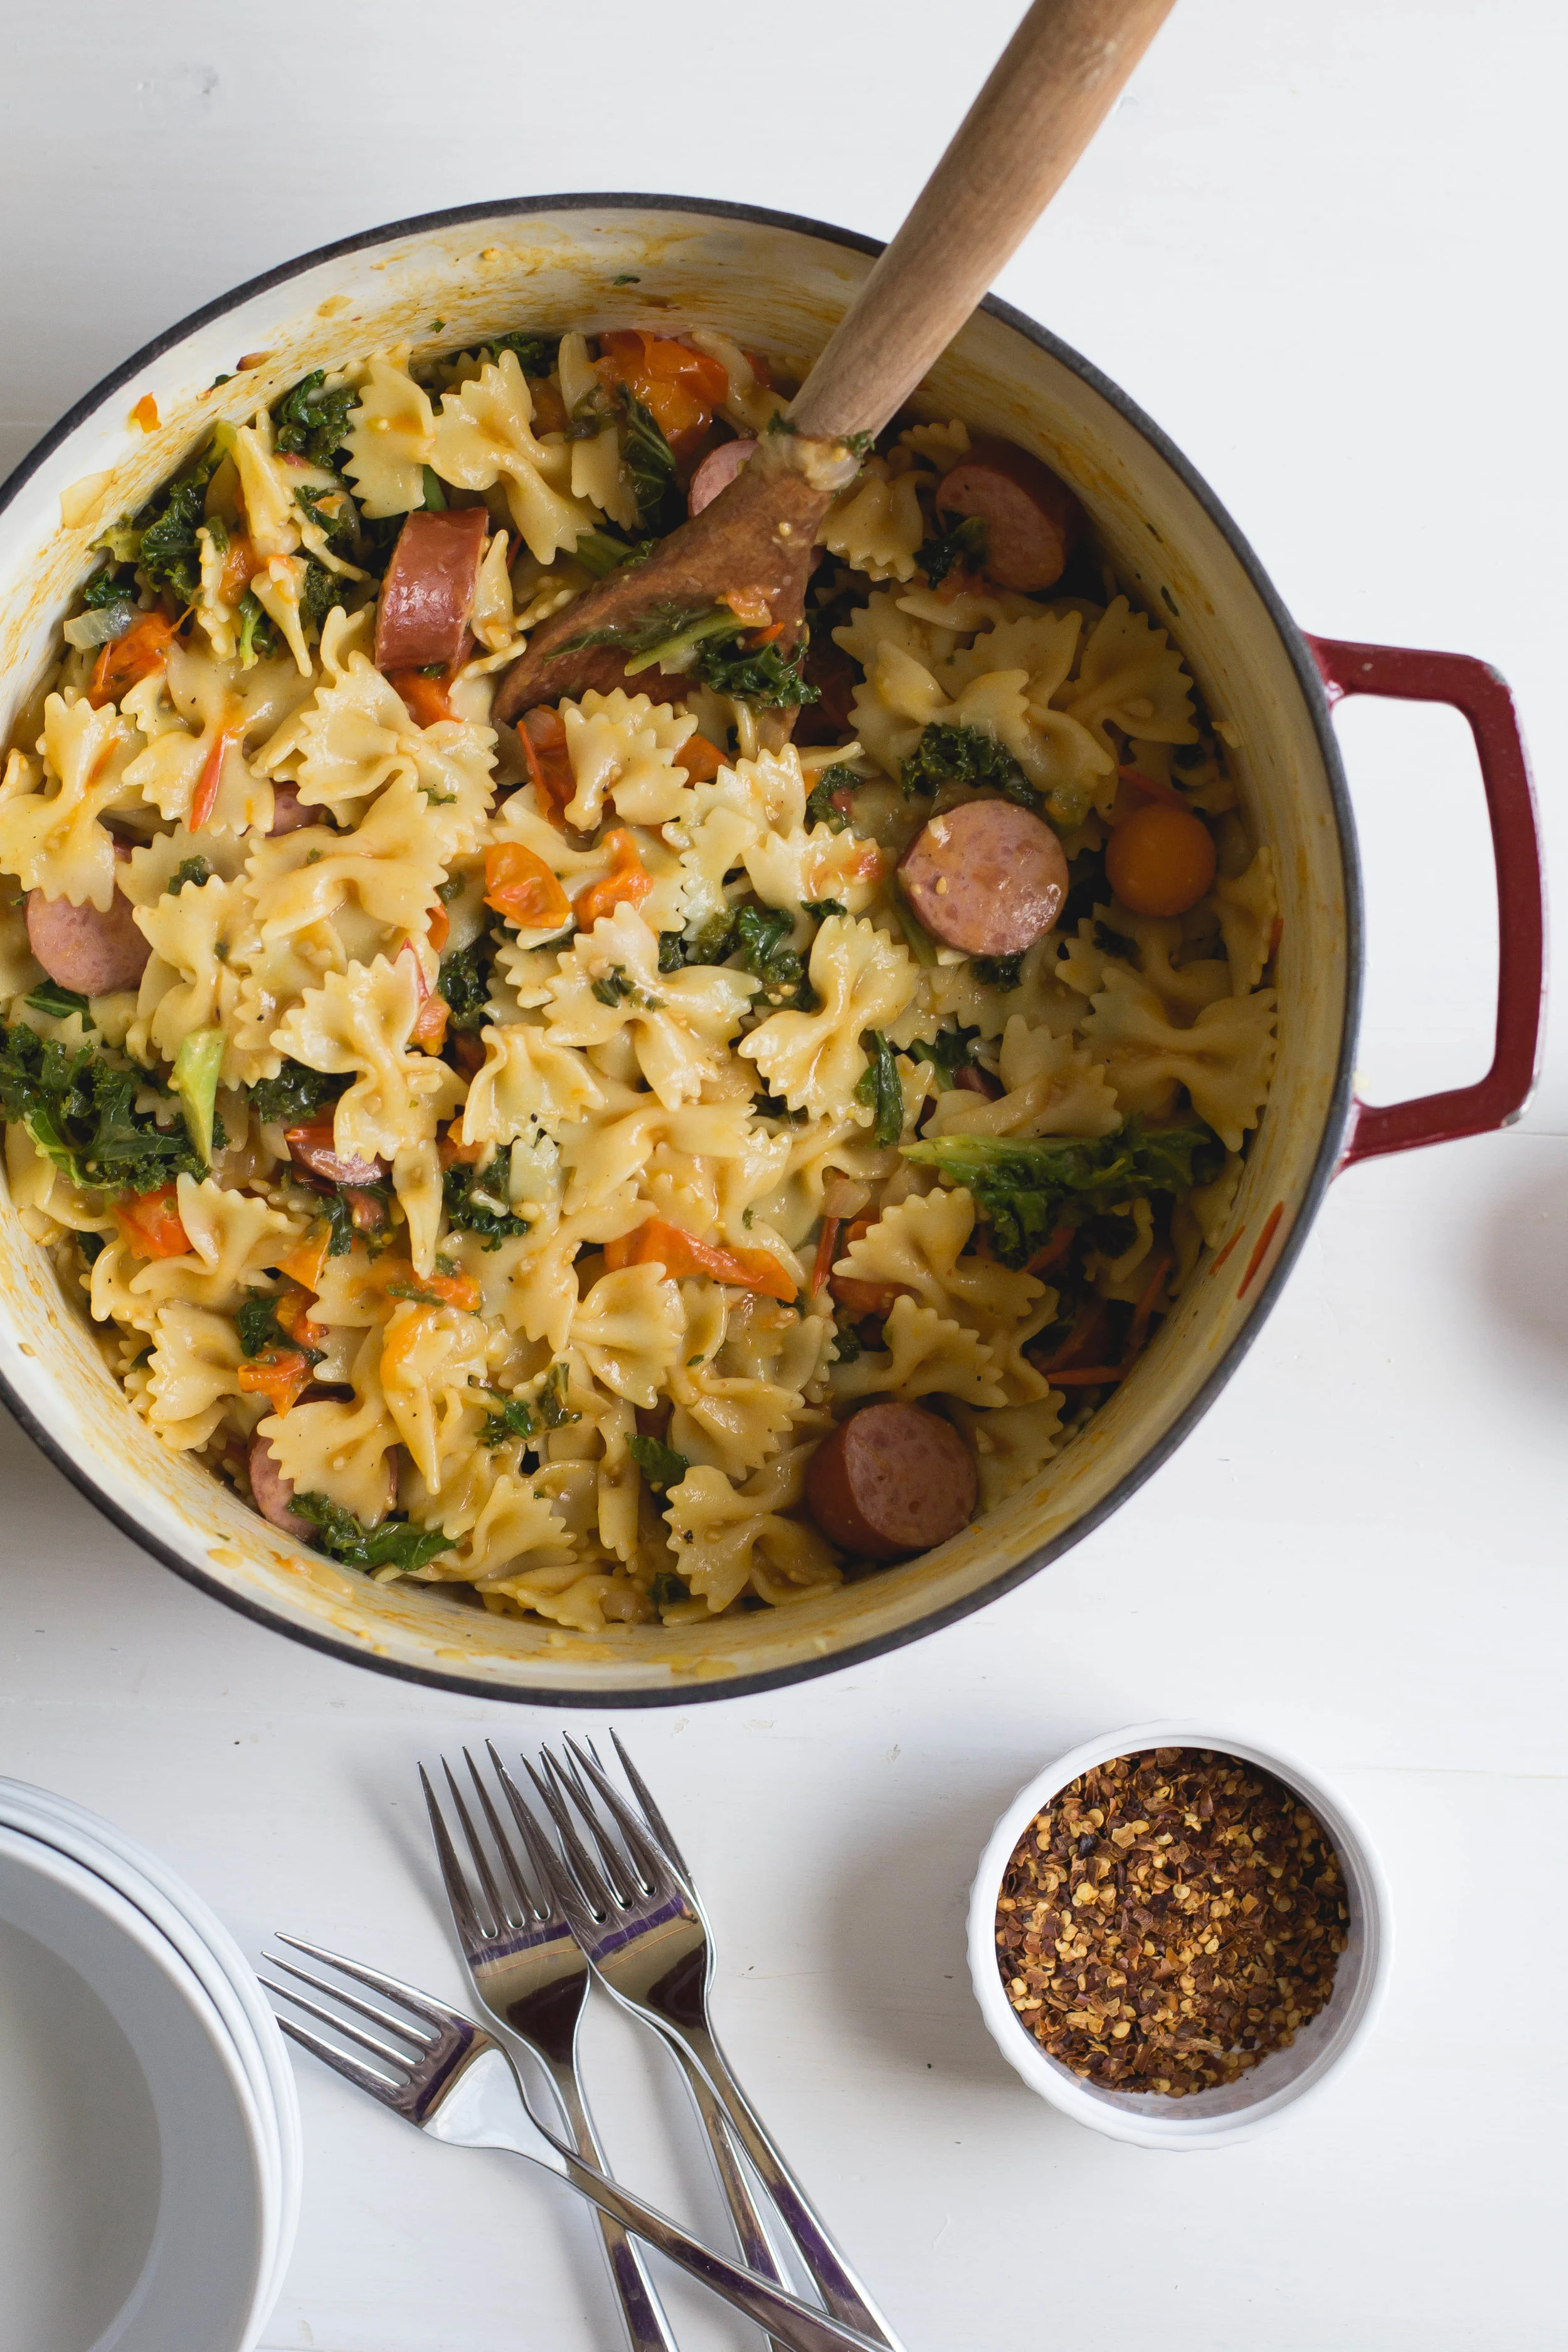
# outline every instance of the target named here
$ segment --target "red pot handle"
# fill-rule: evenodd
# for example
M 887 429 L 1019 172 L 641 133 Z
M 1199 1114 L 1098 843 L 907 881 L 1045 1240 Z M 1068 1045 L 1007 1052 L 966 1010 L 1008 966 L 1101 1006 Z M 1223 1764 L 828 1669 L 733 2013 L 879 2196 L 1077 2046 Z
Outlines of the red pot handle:
M 1490 1070 L 1475 1085 L 1384 1107 L 1354 1102 L 1340 1168 L 1375 1155 L 1500 1129 L 1520 1117 L 1534 1085 L 1542 1019 L 1544 902 L 1535 806 L 1525 751 L 1510 689 L 1497 672 L 1475 657 L 1307 636 L 1331 705 L 1352 695 L 1446 703 L 1460 710 L 1470 726 L 1477 748 L 1493 837 L 1499 915 L 1499 985 L 1495 1050 Z

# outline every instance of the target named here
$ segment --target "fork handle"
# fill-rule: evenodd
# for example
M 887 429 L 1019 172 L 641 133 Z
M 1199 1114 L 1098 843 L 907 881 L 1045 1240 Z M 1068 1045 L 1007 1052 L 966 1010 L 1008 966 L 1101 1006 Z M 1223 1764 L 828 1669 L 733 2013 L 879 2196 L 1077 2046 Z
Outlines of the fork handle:
M 631 2352 L 678 2352 L 668 2321 L 646 2272 L 642 2255 L 620 2222 L 600 2207 L 595 2213 L 612 2277 L 622 2305 Z M 542 2060 L 579 2155 L 600 2174 L 608 2171 L 573 2065 L 552 2062 L 532 2044 Z
M 710 2086 L 778 2210 L 805 2266 L 831 2312 L 887 2352 L 901 2352 L 896 2336 L 849 2266 L 744 2094 L 712 2032 L 701 2025 L 677 2025 L 662 2015 L 643 2011 L 670 2040 Z
M 676 2038 L 668 2044 L 681 2065 L 708 2137 L 720 2180 L 737 2231 L 743 2259 L 750 2270 L 763 2276 L 779 2281 L 783 2275 L 767 2231 L 766 2223 L 732 2139 L 724 2107 L 694 2055 Z M 770 2339 L 771 2352 L 782 2352 L 775 2339 Z

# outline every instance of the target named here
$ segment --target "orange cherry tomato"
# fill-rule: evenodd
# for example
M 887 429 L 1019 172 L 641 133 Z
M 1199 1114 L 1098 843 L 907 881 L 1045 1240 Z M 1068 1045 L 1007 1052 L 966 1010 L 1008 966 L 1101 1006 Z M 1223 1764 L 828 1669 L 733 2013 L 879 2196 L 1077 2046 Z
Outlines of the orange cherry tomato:
M 638 329 L 608 332 L 599 337 L 602 370 L 610 381 L 623 383 L 654 416 L 678 459 L 692 456 L 710 425 L 713 410 L 728 394 L 728 374 L 720 362 L 670 338 L 658 337 Z
M 185 1255 L 192 1246 L 177 1210 L 177 1186 L 172 1183 L 146 1193 L 133 1196 L 117 1205 L 113 1213 L 126 1244 L 135 1254 L 149 1259 L 162 1259 Z
M 438 904 L 429 917 L 427 931 L 428 941 L 433 952 L 439 956 L 447 942 L 450 932 L 450 919 L 445 904 Z
M 605 1264 L 612 1270 L 637 1264 L 659 1263 L 671 1278 L 704 1275 L 722 1284 L 749 1289 L 793 1304 L 798 1288 L 778 1258 L 766 1250 L 732 1250 L 699 1240 L 665 1221 L 656 1218 L 646 1221 L 627 1234 L 605 1245 Z
M 599 919 L 610 915 L 619 904 L 639 905 L 653 887 L 653 878 L 641 865 L 632 835 L 624 828 L 615 828 L 605 836 L 605 845 L 613 858 L 612 871 L 599 880 L 585 887 L 574 902 L 572 909 L 579 928 L 586 932 Z
M 388 673 L 388 680 L 403 700 L 412 718 L 422 727 L 428 727 L 455 718 L 445 678 L 428 677 L 419 669 L 406 669 Z
M 248 536 L 242 533 L 231 538 L 219 586 L 219 597 L 226 603 L 236 603 L 247 586 L 251 578 L 258 569 L 263 568 Z
M 568 751 L 566 731 L 557 709 L 538 705 L 524 713 L 519 723 L 518 734 L 542 813 L 561 830 L 565 830 L 564 809 L 575 795 L 576 784 Z
M 1131 912 L 1144 916 L 1174 917 L 1188 911 L 1210 890 L 1215 873 L 1215 846 L 1208 829 L 1195 814 L 1154 801 L 1136 810 L 1114 828 L 1106 848 L 1106 873 L 1119 900 Z
M 310 1381 L 311 1368 L 308 1358 L 299 1350 L 269 1348 L 258 1357 L 241 1364 L 237 1379 L 241 1392 L 265 1394 L 279 1417 L 287 1414 Z
M 542 858 L 521 842 L 494 843 L 485 850 L 486 904 L 519 928 L 559 929 L 569 921 L 573 910 L 559 880 Z
M 684 770 L 691 784 L 714 780 L 724 763 L 723 753 L 702 734 L 692 734 L 676 755 L 676 763 Z
M 94 709 L 117 700 L 127 689 L 166 665 L 168 651 L 176 635 L 173 625 L 162 613 L 153 612 L 143 614 L 123 636 L 103 646 L 93 670 L 88 698 Z

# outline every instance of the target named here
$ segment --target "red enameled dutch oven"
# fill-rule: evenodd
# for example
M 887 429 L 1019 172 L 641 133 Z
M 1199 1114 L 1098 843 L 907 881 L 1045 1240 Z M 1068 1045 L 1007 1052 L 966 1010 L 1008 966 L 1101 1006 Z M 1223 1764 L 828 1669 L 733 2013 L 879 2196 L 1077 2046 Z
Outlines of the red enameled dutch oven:
M 379 1585 L 289 1547 L 198 1466 L 166 1454 L 126 1403 L 11 1198 L 0 1204 L 0 1379 L 12 1409 L 45 1450 L 119 1528 L 184 1576 L 254 1617 L 337 1655 L 457 1691 L 563 1706 L 683 1702 L 785 1683 L 897 1646 L 972 1611 L 1053 1560 L 1118 1507 L 1181 1441 L 1234 1369 L 1277 1297 L 1332 1175 L 1355 1159 L 1494 1129 L 1518 1117 L 1531 1087 L 1542 1013 L 1542 906 L 1536 831 L 1524 752 L 1507 687 L 1480 660 L 1303 637 L 1230 518 L 1161 431 L 1093 367 L 1005 303 L 988 300 L 931 374 L 926 404 L 1031 447 L 1078 487 L 1122 577 L 1173 628 L 1215 716 L 1226 720 L 1249 823 L 1277 854 L 1282 909 L 1279 1068 L 1225 1239 L 1191 1282 L 1135 1373 L 1076 1443 L 941 1551 L 797 1603 L 679 1629 L 617 1628 L 595 1635 L 498 1619 L 437 1591 Z M 98 532 L 176 466 L 220 418 L 242 421 L 303 374 L 400 341 L 457 349 L 510 327 L 720 325 L 744 344 L 807 356 L 819 349 L 879 248 L 868 240 L 806 220 L 683 198 L 583 195 L 502 202 L 396 224 L 310 255 L 245 285 L 155 341 L 78 404 L 0 490 L 0 664 L 6 731 L 45 666 Z M 1355 839 L 1330 710 L 1354 693 L 1454 705 L 1473 729 L 1496 848 L 1500 960 L 1495 1060 L 1478 1085 L 1394 1106 L 1363 1106 L 1351 1092 L 1363 947 Z M 148 394 L 161 421 L 149 434 L 131 414 Z

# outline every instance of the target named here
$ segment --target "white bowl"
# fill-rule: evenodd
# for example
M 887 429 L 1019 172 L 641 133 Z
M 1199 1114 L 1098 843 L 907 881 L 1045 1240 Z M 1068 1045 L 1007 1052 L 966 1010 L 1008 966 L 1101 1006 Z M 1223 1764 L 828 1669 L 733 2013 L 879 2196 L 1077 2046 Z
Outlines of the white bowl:
M 267 2136 L 269 2155 L 268 2217 L 273 2225 L 268 2290 L 258 2308 L 264 2320 L 282 2284 L 297 2231 L 302 2172 L 302 2143 L 296 2083 L 279 2030 L 253 1970 L 226 1929 L 204 1902 L 153 1853 L 111 1823 L 55 1792 L 0 1777 L 0 1825 L 20 1829 L 89 1867 L 143 1912 L 182 1954 L 217 2009 L 237 2047 Z
M 1003 2056 L 1033 2089 L 1075 2120 L 1116 2138 L 1149 2147 L 1185 2150 L 1225 2146 L 1269 2127 L 1319 2090 L 1364 2041 L 1384 1994 L 1392 1958 L 1392 1915 L 1384 1872 L 1365 1832 L 1344 1801 L 1296 1759 L 1225 1729 L 1186 1721 L 1158 1721 L 1126 1727 L 1073 1748 L 1026 1785 L 1001 1815 L 982 1855 L 971 1898 L 968 1948 L 972 1978 L 983 2017 Z M 1117 1758 L 1160 1746 L 1217 1749 L 1274 1774 L 1315 1814 L 1338 1852 L 1348 1894 L 1350 1920 L 1346 1948 L 1339 1958 L 1330 2000 L 1286 2048 L 1271 2053 L 1231 2084 L 1175 2099 L 1158 2093 L 1105 2090 L 1079 2076 L 1044 2050 L 1012 2008 L 995 1958 L 996 1905 L 1009 1860 L 1030 1822 L 1067 1785 L 1086 1771 Z
M 231 2032 L 180 1952 L 133 1903 L 81 1864 L 21 1830 L 0 1829 L 0 2171 L 12 2185 L 5 2212 L 5 2344 L 20 2352 L 167 2352 L 175 2346 L 238 2352 L 254 2342 L 273 2274 L 277 2228 L 268 2130 Z M 32 2204 L 19 2212 L 14 2188 L 24 2183 Z

